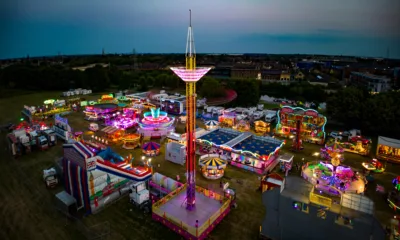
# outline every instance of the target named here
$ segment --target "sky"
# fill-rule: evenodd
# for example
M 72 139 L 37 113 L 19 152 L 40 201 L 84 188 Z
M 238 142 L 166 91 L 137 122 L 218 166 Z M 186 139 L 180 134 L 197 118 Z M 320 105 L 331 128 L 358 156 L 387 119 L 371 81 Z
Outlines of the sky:
M 0 1 L 0 59 L 30 56 L 39 56 L 63 54 L 101 54 L 103 47 L 106 53 L 131 53 L 134 48 L 137 53 L 184 53 L 186 48 L 186 38 L 189 21 L 189 9 L 192 9 L 192 22 L 197 53 L 231 53 L 310 54 L 349 55 L 375 57 L 385 57 L 400 58 L 400 0 L 394 0 L 201 0 L 196 1 L 180 0 L 16 0 L 9 1 Z

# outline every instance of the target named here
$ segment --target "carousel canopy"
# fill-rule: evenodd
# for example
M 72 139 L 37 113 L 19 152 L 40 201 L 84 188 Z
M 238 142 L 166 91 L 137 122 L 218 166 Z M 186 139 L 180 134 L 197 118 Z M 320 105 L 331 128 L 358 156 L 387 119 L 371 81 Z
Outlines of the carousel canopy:
M 208 120 L 210 121 L 206 121 L 205 124 L 206 126 L 215 127 L 213 126 L 218 126 L 219 124 L 220 123 L 214 120 Z
M 219 158 L 206 158 L 201 160 L 200 161 L 200 166 L 204 166 L 205 167 L 208 169 L 220 169 L 226 167 L 226 162 L 223 160 Z
M 142 147 L 143 150 L 150 151 L 158 150 L 160 147 L 161 146 L 157 143 L 153 142 L 149 142 L 145 143 Z

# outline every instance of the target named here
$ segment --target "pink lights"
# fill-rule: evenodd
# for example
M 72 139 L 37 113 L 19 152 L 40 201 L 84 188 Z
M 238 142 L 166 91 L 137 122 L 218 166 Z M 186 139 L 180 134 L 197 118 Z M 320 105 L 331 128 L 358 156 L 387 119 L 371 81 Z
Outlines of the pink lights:
M 187 82 L 196 82 L 200 80 L 211 68 L 209 67 L 203 67 L 197 68 L 194 70 L 189 70 L 184 67 L 171 67 L 170 69 L 180 78 L 184 81 Z

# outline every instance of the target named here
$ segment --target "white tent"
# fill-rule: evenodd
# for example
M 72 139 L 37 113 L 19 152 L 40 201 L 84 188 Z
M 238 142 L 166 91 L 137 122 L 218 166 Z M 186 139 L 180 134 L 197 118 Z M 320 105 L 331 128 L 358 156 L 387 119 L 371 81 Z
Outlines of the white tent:
M 378 146 L 381 145 L 382 145 L 394 148 L 400 149 L 400 140 L 390 138 L 386 137 L 379 136 L 378 139 Z
M 219 123 L 218 121 L 212 120 L 208 120 L 210 121 L 206 121 L 205 124 L 208 129 L 214 129 L 218 127 Z

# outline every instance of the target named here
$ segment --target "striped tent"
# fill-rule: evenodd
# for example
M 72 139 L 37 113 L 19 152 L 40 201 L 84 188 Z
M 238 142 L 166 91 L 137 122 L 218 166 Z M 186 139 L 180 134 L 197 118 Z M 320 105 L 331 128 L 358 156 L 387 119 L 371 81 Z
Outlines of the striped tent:
M 142 146 L 143 151 L 144 150 L 149 151 L 154 151 L 159 149 L 160 147 L 161 146 L 157 143 L 153 142 L 148 142 L 146 143 Z
M 210 130 L 218 128 L 219 122 L 214 120 L 208 120 L 210 121 L 206 121 L 205 124 L 207 129 Z
M 199 163 L 201 165 L 199 166 L 206 167 L 208 169 L 221 169 L 226 167 L 226 162 L 223 160 L 219 158 L 204 158 L 206 159 L 201 159 Z

